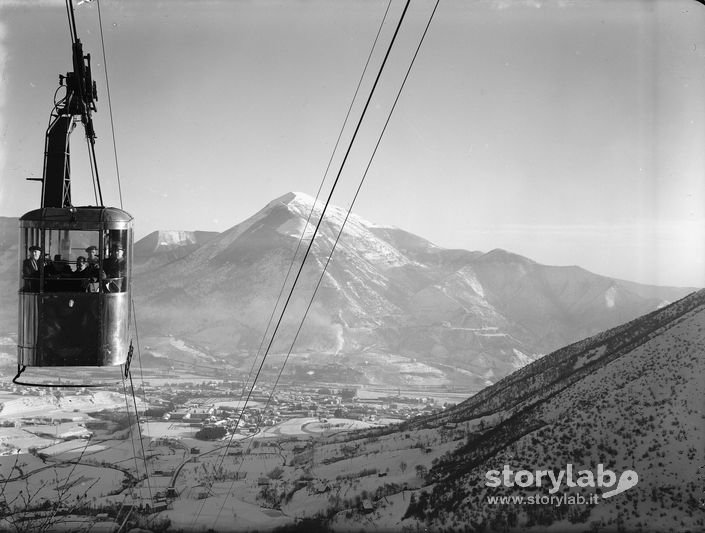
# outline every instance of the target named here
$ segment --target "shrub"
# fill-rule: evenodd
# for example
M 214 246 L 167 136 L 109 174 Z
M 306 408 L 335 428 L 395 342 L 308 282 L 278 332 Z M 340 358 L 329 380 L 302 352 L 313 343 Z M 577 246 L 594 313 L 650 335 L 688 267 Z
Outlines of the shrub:
M 226 435 L 226 429 L 222 427 L 207 427 L 200 430 L 195 434 L 194 438 L 201 440 L 216 440 L 221 438 Z

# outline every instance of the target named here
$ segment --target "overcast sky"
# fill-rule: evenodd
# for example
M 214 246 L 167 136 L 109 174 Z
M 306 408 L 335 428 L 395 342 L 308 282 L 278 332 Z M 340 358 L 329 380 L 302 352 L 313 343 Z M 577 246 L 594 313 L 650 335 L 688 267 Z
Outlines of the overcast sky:
M 705 286 L 705 7 L 692 0 L 467 1 L 442 0 L 353 211 L 373 222 L 398 226 L 442 246 L 486 251 L 499 246 L 545 264 L 578 265 L 597 273 L 654 284 Z M 192 1 L 100 0 L 124 208 L 133 215 L 138 238 L 156 229 L 226 230 L 290 190 L 315 195 L 389 1 Z M 59 75 L 70 70 L 70 40 L 63 0 L 0 1 L 0 216 L 17 216 L 38 206 L 41 186 L 24 178 L 42 174 L 44 133 Z M 348 206 L 434 3 L 414 0 L 411 5 L 333 202 Z M 96 122 L 99 161 L 106 205 L 119 205 L 97 5 L 95 1 L 76 7 L 78 32 L 92 58 L 99 94 Z M 95 204 L 81 127 L 72 136 L 74 204 Z M 364 102 L 405 2 L 393 1 L 358 102 Z M 331 174 L 336 175 L 341 156 L 336 157 Z M 350 124 L 343 139 L 348 141 L 354 125 Z

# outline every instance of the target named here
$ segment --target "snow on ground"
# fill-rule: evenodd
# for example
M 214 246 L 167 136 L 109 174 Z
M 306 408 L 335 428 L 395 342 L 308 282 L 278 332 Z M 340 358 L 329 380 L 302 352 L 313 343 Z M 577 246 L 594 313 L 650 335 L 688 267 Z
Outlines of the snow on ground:
M 534 358 L 526 354 L 515 348 L 513 350 L 515 356 L 512 365 L 515 369 L 520 369 L 534 361 Z
M 284 467 L 286 460 L 277 447 L 268 445 L 264 442 L 255 448 L 250 449 L 248 453 L 220 458 L 214 455 L 207 458 L 202 456 L 196 461 L 186 463 L 180 472 L 175 485 L 179 494 L 171 509 L 163 512 L 159 516 L 170 518 L 173 529 L 189 531 L 212 529 L 218 531 L 237 531 L 268 530 L 290 523 L 292 519 L 280 511 L 262 506 L 258 498 L 263 486 L 261 479 L 268 479 L 267 474 L 275 469 Z M 237 471 L 239 479 L 229 479 L 215 482 L 209 492 L 206 486 L 207 472 L 212 471 L 217 463 L 220 469 L 232 475 Z
M 317 435 L 326 432 L 333 433 L 341 431 L 351 431 L 357 429 L 365 429 L 379 425 L 356 420 L 332 418 L 327 420 L 327 422 L 322 422 L 317 418 L 309 417 L 311 418 L 294 418 L 283 422 L 274 426 L 263 429 L 258 436 L 265 437 L 272 437 L 285 435 L 291 436 Z
M 277 436 L 281 435 L 296 436 L 304 435 L 308 434 L 304 431 L 303 426 L 310 423 L 318 422 L 318 418 L 309 417 L 311 418 L 295 418 L 282 422 L 282 423 L 272 427 L 265 428 L 261 433 L 262 437 L 271 436 Z
M 305 240 L 311 239 L 314 233 L 316 221 L 310 222 L 306 225 L 306 219 L 300 218 L 290 218 L 274 230 L 283 235 L 299 239 L 305 228 L 306 232 L 303 238 Z
M 107 520 L 97 520 L 92 516 L 66 515 L 58 515 L 53 517 L 49 523 L 51 533 L 74 533 L 78 531 L 90 531 L 90 533 L 114 533 L 118 531 L 120 526 L 115 522 Z M 11 522 L 0 519 L 0 531 L 9 531 L 17 529 Z M 35 523 L 37 531 L 46 530 L 47 524 L 46 518 L 38 517 Z M 26 528 L 35 529 L 31 522 L 21 522 L 21 528 Z
M 39 417 L 52 418 L 87 418 L 81 413 L 109 409 L 124 408 L 125 404 L 124 394 L 107 391 L 98 391 L 91 393 L 62 396 L 58 398 L 52 395 L 36 396 L 25 396 L 3 403 L 0 413 L 0 420 L 6 419 Z M 142 409 L 141 400 L 137 397 L 138 408 Z
M 374 514 L 355 516 L 359 520 L 360 528 L 366 532 L 372 532 L 379 531 L 383 532 L 392 531 L 401 531 L 404 526 L 402 522 L 402 517 L 409 505 L 412 494 L 418 498 L 418 491 L 414 490 L 405 490 L 401 492 L 387 496 L 376 506 Z M 334 526 L 337 525 L 342 529 L 347 529 L 345 526 L 350 524 L 344 519 L 345 512 L 339 514 L 333 522 Z
M 172 337 L 170 340 L 171 347 L 172 346 L 178 350 L 200 358 L 215 361 L 215 358 L 210 355 L 200 351 L 188 345 L 182 340 Z
M 133 428 L 134 445 L 133 439 L 117 440 L 113 439 L 107 440 L 91 440 L 90 445 L 83 457 L 97 463 L 104 462 L 107 464 L 123 467 L 133 471 L 137 469 L 141 472 L 143 468 L 142 461 L 141 449 L 136 429 Z M 71 456 L 64 455 L 56 459 L 69 460 Z M 138 457 L 137 466 L 135 464 L 135 453 Z M 145 438 L 144 445 L 146 449 L 148 443 Z
M 312 454 L 312 474 L 315 479 L 312 483 L 296 491 L 290 499 L 282 508 L 287 515 L 293 517 L 312 517 L 319 513 L 327 514 L 333 507 L 349 509 L 340 514 L 334 523 L 342 531 L 356 531 L 362 529 L 372 531 L 394 531 L 401 530 L 399 522 L 407 508 L 410 496 L 425 483 L 418 474 L 419 470 L 428 470 L 435 460 L 458 444 L 454 442 L 423 446 L 423 442 L 434 438 L 437 430 L 420 431 L 417 438 L 411 440 L 397 434 L 374 439 L 363 439 L 338 443 L 314 442 Z M 374 514 L 362 515 L 357 510 L 361 498 L 373 498 Z M 393 493 L 379 500 L 373 496 L 378 489 L 388 489 Z M 292 470 L 288 475 L 295 476 L 300 473 Z
M 10 401 L 22 398 L 24 396 L 23 395 L 10 392 L 6 391 L 0 391 L 0 403 L 4 403 Z
M 285 516 L 279 511 L 271 509 L 263 509 L 258 504 L 242 501 L 235 490 L 228 494 L 229 484 L 217 484 L 213 489 L 219 496 L 201 500 L 195 499 L 179 500 L 172 510 L 165 511 L 160 515 L 168 517 L 171 521 L 171 527 L 175 530 L 182 529 L 186 531 L 212 529 L 216 531 L 229 531 L 269 530 L 291 523 L 291 519 Z
M 250 408 L 261 408 L 265 403 L 254 401 L 248 401 L 248 402 L 237 400 L 231 401 L 217 401 L 212 404 L 216 408 L 223 408 L 223 407 L 235 409 L 239 409 L 245 405 Z
M 181 438 L 185 437 L 192 438 L 201 428 L 192 426 L 188 423 L 172 422 L 152 422 L 142 425 L 142 434 L 144 437 L 157 438 L 161 437 L 170 438 Z
M 21 453 L 26 453 L 31 448 L 35 448 L 40 449 L 53 444 L 60 440 L 41 437 L 28 432 L 20 428 L 10 428 L 4 427 L 0 429 L 0 450 L 8 451 L 12 449 L 20 450 Z
M 57 456 L 60 454 L 74 454 L 79 455 L 82 453 L 85 455 L 89 455 L 106 449 L 106 445 L 96 444 L 89 445 L 88 439 L 76 439 L 58 443 L 41 449 L 41 453 L 51 456 Z
M 22 455 L 17 464 L 13 458 L 3 457 L 3 473 L 8 475 L 4 484 L 4 494 L 10 509 L 24 504 L 23 498 L 39 502 L 43 500 L 74 502 L 82 498 L 102 496 L 121 488 L 125 474 L 119 470 L 90 465 L 66 463 L 56 464 L 50 461 L 45 462 L 31 456 Z
M 40 436 L 52 438 L 65 439 L 75 437 L 85 437 L 90 436 L 91 432 L 77 422 L 63 422 L 56 424 L 47 424 L 27 425 L 22 428 L 25 431 Z
M 361 429 L 367 429 L 378 425 L 362 421 L 340 418 L 331 418 L 326 420 L 326 422 L 317 421 L 305 424 L 301 429 L 307 433 L 322 433 L 327 432 L 334 433 L 342 431 L 351 431 Z

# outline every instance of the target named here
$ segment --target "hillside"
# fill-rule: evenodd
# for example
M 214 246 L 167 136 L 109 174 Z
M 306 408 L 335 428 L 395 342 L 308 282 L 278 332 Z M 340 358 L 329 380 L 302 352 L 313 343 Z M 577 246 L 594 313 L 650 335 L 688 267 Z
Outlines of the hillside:
M 697 476 L 705 454 L 704 414 L 705 396 L 705 362 L 702 355 L 705 344 L 705 291 L 699 291 L 669 306 L 555 352 L 531 364 L 461 404 L 433 416 L 415 419 L 394 430 L 367 433 L 354 440 L 323 445 L 315 451 L 321 465 L 313 470 L 321 473 L 327 457 L 338 456 L 346 463 L 386 467 L 388 472 L 382 480 L 356 476 L 367 497 L 375 499 L 371 515 L 328 508 L 327 515 L 340 530 L 348 530 L 357 519 L 376 524 L 381 531 L 415 528 L 488 531 L 546 531 L 551 524 L 556 531 L 701 531 L 705 523 L 698 503 L 702 495 L 702 479 Z M 554 493 L 548 477 L 538 486 L 488 486 L 488 473 L 505 471 L 535 473 L 540 469 L 565 478 Z M 603 499 L 610 487 L 588 486 L 589 472 L 596 484 L 600 470 L 611 470 L 617 478 L 626 473 L 639 481 L 619 494 Z M 568 464 L 574 481 L 582 476 L 584 486 L 567 487 Z M 330 489 L 354 494 L 353 486 L 336 488 L 340 480 Z M 529 477 L 524 474 L 509 479 L 525 485 Z M 528 500 L 546 496 L 545 505 Z M 564 497 L 563 503 L 547 499 Z M 418 476 L 407 476 L 410 469 Z

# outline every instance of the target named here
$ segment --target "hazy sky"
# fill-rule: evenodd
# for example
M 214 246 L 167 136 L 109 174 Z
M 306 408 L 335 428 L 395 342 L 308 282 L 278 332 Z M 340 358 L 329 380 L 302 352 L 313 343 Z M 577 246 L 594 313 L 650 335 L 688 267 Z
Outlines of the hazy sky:
M 499 246 L 546 264 L 579 265 L 597 273 L 656 284 L 705 286 L 705 7 L 692 0 L 526 1 L 441 0 L 436 16 L 366 180 L 354 212 L 376 223 L 396 225 L 443 246 L 487 251 Z M 100 0 L 124 206 L 135 218 L 138 238 L 156 229 L 226 230 L 290 190 L 315 195 L 387 5 L 387 0 L 194 1 Z M 44 133 L 59 75 L 70 69 L 70 40 L 63 0 L 0 0 L 0 215 L 17 216 L 38 206 L 41 186 L 24 178 L 42 174 Z M 333 202 L 347 207 L 434 3 L 414 0 Z M 99 162 L 106 204 L 119 206 L 96 1 L 77 6 L 78 33 L 92 57 L 99 95 L 96 123 Z M 94 203 L 81 127 L 72 136 L 74 204 Z M 405 2 L 394 0 L 362 92 L 365 98 Z

